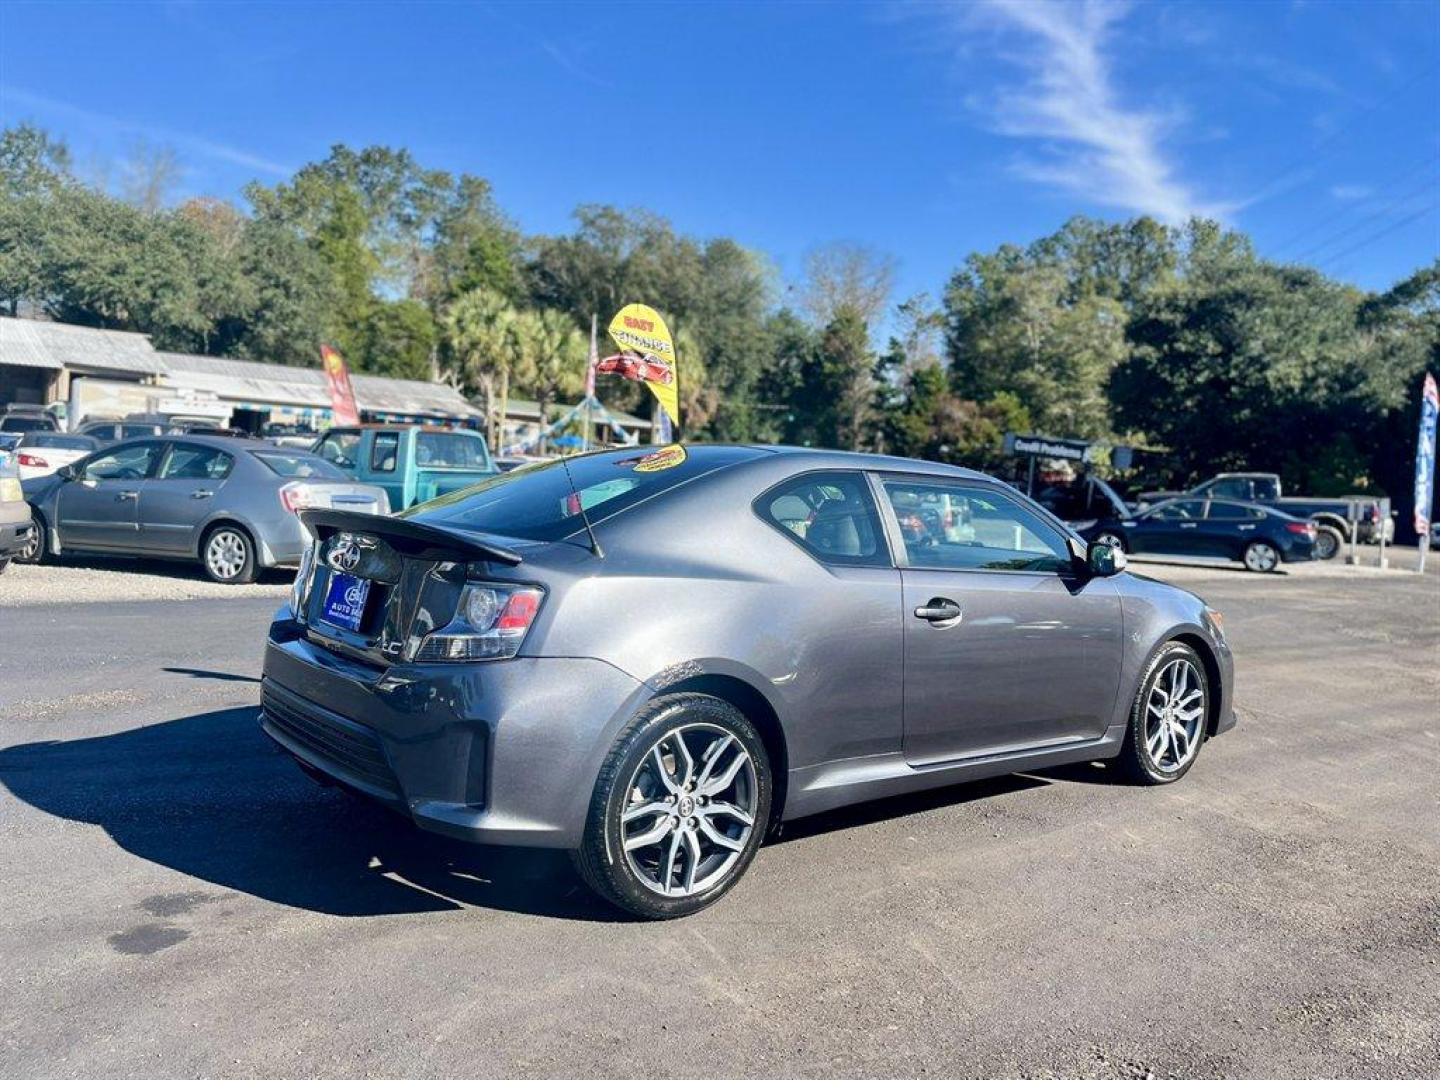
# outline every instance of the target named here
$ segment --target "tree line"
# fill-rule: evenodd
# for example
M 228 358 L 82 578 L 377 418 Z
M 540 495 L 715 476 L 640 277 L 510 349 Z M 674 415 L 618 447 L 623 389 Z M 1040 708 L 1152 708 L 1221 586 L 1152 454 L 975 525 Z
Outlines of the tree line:
M 77 178 L 64 145 L 31 125 L 0 132 L 0 304 L 7 312 L 149 333 L 158 348 L 314 366 L 321 340 L 335 343 L 357 371 L 451 382 L 482 401 L 526 395 L 548 408 L 582 390 L 592 314 L 604 321 L 628 300 L 660 308 L 678 336 L 685 437 L 864 448 L 996 469 L 1007 429 L 1162 449 L 1168 483 L 1183 483 L 1225 468 L 1271 469 L 1296 488 L 1324 494 L 1367 489 L 1407 494 L 1418 380 L 1440 355 L 1440 259 L 1382 293 L 1368 293 L 1307 267 L 1265 261 L 1242 233 L 1202 219 L 1175 229 L 1146 218 L 1114 223 L 1075 217 L 1050 237 L 967 256 L 937 296 L 893 297 L 893 261 L 861 246 L 835 244 L 811 252 L 799 285 L 785 290 L 766 256 L 731 238 L 688 237 L 651 212 L 595 205 L 577 207 L 571 232 L 528 236 L 502 211 L 483 177 L 424 168 L 406 149 L 337 147 L 281 183 L 247 185 L 241 206 L 212 197 L 170 202 L 161 190 L 174 165 L 161 154 L 150 174 L 131 172 L 119 195 Z M 602 393 L 618 409 L 649 410 L 642 388 L 612 379 Z

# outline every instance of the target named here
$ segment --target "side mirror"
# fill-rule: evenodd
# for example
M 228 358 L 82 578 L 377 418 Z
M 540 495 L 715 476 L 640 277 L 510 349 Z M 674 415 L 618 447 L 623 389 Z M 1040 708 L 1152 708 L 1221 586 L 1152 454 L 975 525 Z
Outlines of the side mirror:
M 1127 556 L 1121 548 L 1115 545 L 1091 541 L 1087 549 L 1086 562 L 1091 575 L 1098 577 L 1107 577 L 1116 575 L 1125 570 L 1128 564 Z
M 73 464 L 68 464 L 60 467 L 56 471 L 56 475 L 64 481 L 72 481 L 77 478 L 78 473 Z

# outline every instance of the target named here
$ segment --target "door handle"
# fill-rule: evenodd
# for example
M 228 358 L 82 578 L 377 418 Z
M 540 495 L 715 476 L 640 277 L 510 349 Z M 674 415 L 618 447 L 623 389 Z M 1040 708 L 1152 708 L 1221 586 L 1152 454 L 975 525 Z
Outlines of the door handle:
M 1198 523 L 1194 522 L 1180 522 L 1180 527 L 1184 529 L 1191 529 L 1196 528 Z
M 191 493 L 190 497 L 193 499 L 205 499 L 213 496 L 213 491 L 209 490 L 196 490 Z
M 116 497 L 117 501 L 128 501 L 138 498 L 138 492 L 134 491 L 122 491 L 117 493 Z
M 958 623 L 963 617 L 963 612 L 959 605 L 952 600 L 942 597 L 929 599 L 928 604 L 914 608 L 914 617 L 936 624 L 951 624 Z

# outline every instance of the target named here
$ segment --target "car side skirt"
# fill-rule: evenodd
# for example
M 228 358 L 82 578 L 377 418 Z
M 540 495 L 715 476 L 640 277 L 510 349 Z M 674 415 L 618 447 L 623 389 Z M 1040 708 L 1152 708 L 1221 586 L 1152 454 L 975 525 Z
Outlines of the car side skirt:
M 863 802 L 1008 774 L 1119 756 L 1128 724 L 1110 726 L 1103 736 L 998 753 L 978 755 L 946 762 L 914 766 L 899 753 L 844 760 L 791 771 L 783 819 L 792 820 Z

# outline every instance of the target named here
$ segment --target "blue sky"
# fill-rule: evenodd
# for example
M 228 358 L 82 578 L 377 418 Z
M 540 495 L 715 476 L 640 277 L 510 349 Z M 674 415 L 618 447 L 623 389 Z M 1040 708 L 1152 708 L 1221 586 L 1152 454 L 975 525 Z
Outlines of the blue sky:
M 101 175 L 139 140 L 174 146 L 185 167 L 180 193 L 232 196 L 252 177 L 271 183 L 338 142 L 408 146 L 423 164 L 487 176 L 502 206 L 529 232 L 564 231 L 576 203 L 605 202 L 655 209 L 689 234 L 732 236 L 767 253 L 791 281 L 810 247 L 837 239 L 870 245 L 899 261 L 897 296 L 938 292 L 967 252 L 1039 238 L 1077 212 L 1117 219 L 1143 212 L 1170 219 L 1207 212 L 1251 233 L 1263 255 L 1307 262 L 1368 288 L 1382 288 L 1440 254 L 1440 3 L 1053 4 L 1012 0 L 970 4 L 587 4 L 7 3 L 0 7 L 0 123 L 33 120 L 69 141 L 81 169 Z

